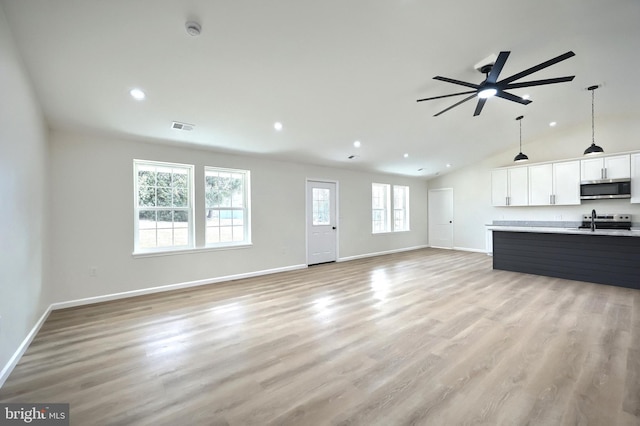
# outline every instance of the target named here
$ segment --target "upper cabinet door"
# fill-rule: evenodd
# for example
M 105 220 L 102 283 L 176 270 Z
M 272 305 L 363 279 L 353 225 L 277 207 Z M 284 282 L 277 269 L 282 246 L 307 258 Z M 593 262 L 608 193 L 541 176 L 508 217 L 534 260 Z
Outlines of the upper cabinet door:
M 506 169 L 500 169 L 498 170 L 493 170 L 491 174 L 492 181 L 491 183 L 492 205 L 495 206 L 508 206 L 508 177 Z
M 597 157 L 593 158 L 584 159 L 580 161 L 581 167 L 581 181 L 588 181 L 599 180 L 604 179 L 604 162 L 602 157 Z
M 528 167 L 516 167 L 508 169 L 509 195 L 509 206 L 524 206 L 528 205 Z
M 528 166 L 529 180 L 529 205 L 548 205 L 553 204 L 553 169 L 552 164 L 541 164 L 541 165 Z
M 572 161 L 557 163 L 553 163 L 553 204 L 560 205 L 576 205 L 581 204 L 580 193 L 580 161 Z
M 630 178 L 630 155 L 626 155 L 612 156 L 604 158 L 605 179 L 626 179 Z

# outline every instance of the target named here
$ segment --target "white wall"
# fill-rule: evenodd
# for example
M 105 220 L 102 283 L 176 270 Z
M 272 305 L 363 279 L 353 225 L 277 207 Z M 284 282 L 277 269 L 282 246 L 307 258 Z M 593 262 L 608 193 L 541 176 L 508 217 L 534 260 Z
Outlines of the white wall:
M 8 28 L 4 13 L 0 6 L 0 199 L 2 203 L 0 213 L 0 371 L 7 365 L 48 305 L 45 293 L 47 269 L 47 242 L 44 210 L 48 205 L 48 192 L 46 187 L 47 165 L 47 132 L 39 106 L 34 96 Z M 4 379 L 0 373 L 0 386 Z
M 512 161 L 518 150 L 515 142 L 512 149 L 478 162 L 478 163 L 428 181 L 429 189 L 446 188 L 454 188 L 454 246 L 480 250 L 485 250 L 485 226 L 495 220 L 521 220 L 544 221 L 552 220 L 573 221 L 581 221 L 581 215 L 595 209 L 603 213 L 632 213 L 635 217 L 633 222 L 640 221 L 640 204 L 630 204 L 628 200 L 604 200 L 584 201 L 580 206 L 493 207 L 491 203 L 491 179 L 490 170 L 494 168 L 517 165 Z M 527 144 L 523 144 L 523 152 L 529 156 L 530 164 L 541 162 L 580 158 L 591 141 L 591 127 L 556 132 L 553 136 Z M 640 143 L 637 136 L 640 132 L 640 121 L 629 116 L 605 120 L 599 117 L 596 143 L 604 148 L 606 155 L 621 152 L 640 150 Z
M 161 286 L 297 266 L 306 265 L 305 198 L 305 178 L 339 181 L 339 257 L 343 258 L 427 245 L 427 185 L 424 180 L 273 161 L 258 157 L 228 155 L 202 149 L 54 130 L 51 134 L 52 232 L 52 286 L 53 302 L 61 302 Z M 195 164 L 197 182 L 203 166 L 208 165 L 251 170 L 253 247 L 229 250 L 211 251 L 156 257 L 133 257 L 133 159 L 138 159 Z M 371 185 L 373 181 L 410 186 L 412 232 L 380 235 L 371 235 Z M 95 278 L 89 275 L 90 266 L 98 269 Z

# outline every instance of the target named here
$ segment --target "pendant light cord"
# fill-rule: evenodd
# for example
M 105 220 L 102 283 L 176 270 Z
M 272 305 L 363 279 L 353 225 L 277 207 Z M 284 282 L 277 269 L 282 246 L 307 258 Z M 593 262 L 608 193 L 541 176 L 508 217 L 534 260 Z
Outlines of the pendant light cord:
M 516 117 L 516 119 L 519 123 L 519 137 L 520 153 L 522 153 L 522 119 L 525 117 L 523 116 L 520 116 Z
M 592 94 L 592 144 L 595 144 L 595 135 L 594 116 L 594 102 L 595 92 L 594 94 L 595 89 L 595 88 L 591 90 Z

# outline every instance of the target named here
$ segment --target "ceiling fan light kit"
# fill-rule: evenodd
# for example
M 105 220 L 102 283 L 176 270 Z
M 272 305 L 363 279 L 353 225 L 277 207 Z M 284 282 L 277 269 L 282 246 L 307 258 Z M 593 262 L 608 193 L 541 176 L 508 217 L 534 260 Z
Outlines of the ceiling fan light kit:
M 600 86 L 594 85 L 587 88 L 587 90 L 591 91 L 592 97 L 592 142 L 590 146 L 584 151 L 584 155 L 592 155 L 597 154 L 604 153 L 603 148 L 595 144 L 595 137 L 594 114 L 594 91 Z
M 497 91 L 495 88 L 488 88 L 478 92 L 478 97 L 482 99 L 487 99 L 496 95 Z
M 471 95 L 439 112 L 433 116 L 438 116 L 467 101 L 477 97 L 478 102 L 473 115 L 479 116 L 488 98 L 494 96 L 525 105 L 533 101 L 509 93 L 507 90 L 521 88 L 566 82 L 572 81 L 576 76 L 570 76 L 522 82 L 515 81 L 574 56 L 574 52 L 570 51 L 498 81 L 499 76 L 511 51 L 501 51 L 493 64 L 481 65 L 479 71 L 487 75 L 485 79 L 481 84 L 472 83 L 440 76 L 433 77 L 434 79 L 470 88 L 471 90 L 451 94 L 432 97 L 416 100 L 418 102 L 462 95 Z

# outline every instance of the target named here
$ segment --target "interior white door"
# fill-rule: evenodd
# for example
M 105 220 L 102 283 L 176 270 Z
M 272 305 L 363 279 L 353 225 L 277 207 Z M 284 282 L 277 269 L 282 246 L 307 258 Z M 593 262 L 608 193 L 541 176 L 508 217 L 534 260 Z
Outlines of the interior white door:
M 453 249 L 453 188 L 445 188 L 443 189 L 437 189 L 429 190 L 428 197 L 429 245 L 432 247 Z
M 337 213 L 336 192 L 337 184 L 334 182 L 328 182 L 307 180 L 307 205 L 306 209 L 307 223 L 307 264 L 310 265 L 329 262 L 336 261 L 337 257 Z

